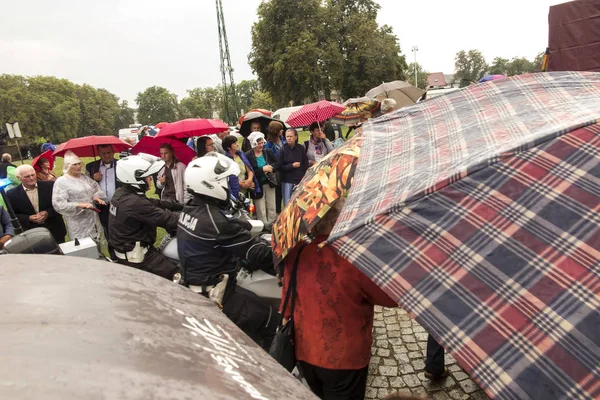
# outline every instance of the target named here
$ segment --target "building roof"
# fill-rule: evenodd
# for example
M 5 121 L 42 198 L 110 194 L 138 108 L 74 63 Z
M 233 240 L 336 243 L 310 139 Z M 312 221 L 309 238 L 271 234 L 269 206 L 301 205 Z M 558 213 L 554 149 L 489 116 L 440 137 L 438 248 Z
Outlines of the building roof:
M 428 74 L 428 86 L 431 87 L 443 87 L 447 85 L 445 77 L 443 73 L 441 72 L 437 72 L 433 73 Z

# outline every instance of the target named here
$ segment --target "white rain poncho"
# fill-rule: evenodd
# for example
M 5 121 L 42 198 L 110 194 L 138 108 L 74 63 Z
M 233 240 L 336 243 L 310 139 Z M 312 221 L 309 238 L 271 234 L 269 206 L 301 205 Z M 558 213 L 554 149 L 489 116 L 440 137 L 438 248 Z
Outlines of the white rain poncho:
M 98 198 L 105 199 L 105 195 L 96 181 L 83 174 L 77 177 L 68 174 L 67 172 L 72 164 L 82 161 L 70 151 L 65 155 L 64 170 L 64 175 L 58 178 L 54 185 L 52 201 L 54 209 L 64 217 L 68 233 L 71 240 L 87 237 L 91 237 L 96 243 L 100 244 L 103 238 L 103 230 L 97 213 L 91 210 L 77 208 L 78 203 L 91 203 L 94 198 Z

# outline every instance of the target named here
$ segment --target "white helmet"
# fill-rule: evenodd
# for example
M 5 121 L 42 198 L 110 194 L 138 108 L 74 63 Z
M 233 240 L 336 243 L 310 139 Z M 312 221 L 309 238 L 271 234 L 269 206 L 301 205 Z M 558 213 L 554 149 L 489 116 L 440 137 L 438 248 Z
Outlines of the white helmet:
M 148 154 L 140 153 L 141 154 L 126 157 L 117 161 L 116 172 L 117 181 L 134 188 L 141 192 L 144 192 L 148 190 L 148 186 L 144 179 L 159 172 L 164 167 L 165 163 L 159 158 Z
M 184 179 L 187 190 L 195 194 L 207 196 L 216 199 L 224 201 L 228 199 L 228 177 L 233 175 L 236 176 L 240 174 L 240 168 L 233 160 L 219 153 L 211 152 L 190 162 L 185 171 Z

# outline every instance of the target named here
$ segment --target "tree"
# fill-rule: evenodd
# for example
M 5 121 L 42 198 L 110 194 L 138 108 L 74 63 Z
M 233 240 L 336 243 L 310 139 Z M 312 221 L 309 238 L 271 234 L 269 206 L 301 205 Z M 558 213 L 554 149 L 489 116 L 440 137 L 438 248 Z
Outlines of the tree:
M 128 127 L 130 125 L 135 123 L 134 114 L 134 109 L 130 108 L 127 101 L 123 100 L 119 106 L 119 113 L 116 118 L 114 128 L 116 132 L 120 129 Z
M 274 107 L 273 99 L 269 93 L 264 91 L 257 91 L 254 92 L 251 105 L 248 109 L 254 109 L 259 108 L 261 109 L 272 110 Z
M 388 26 L 379 27 L 376 20 L 379 5 L 372 0 L 330 0 L 325 2 L 318 0 L 273 0 L 259 4 L 258 9 L 259 20 L 252 27 L 252 49 L 249 55 L 250 66 L 258 76 L 261 89 L 270 93 L 276 104 L 301 103 L 306 100 L 315 100 L 322 97 L 329 98 L 333 89 L 337 90 L 343 97 L 362 96 L 368 90 L 384 81 L 403 79 L 407 61 L 401 54 L 397 38 Z
M 216 112 L 223 116 L 223 107 L 222 96 L 223 92 L 220 86 L 215 87 L 217 88 L 197 88 L 188 90 L 188 96 L 181 100 L 181 113 L 183 118 L 212 118 L 214 112 Z
M 509 60 L 504 58 L 499 57 L 495 57 L 493 61 L 489 68 L 488 73 L 494 75 L 505 75 L 507 72 L 508 68 Z
M 246 112 L 251 109 L 251 105 L 253 101 L 253 96 L 259 89 L 258 80 L 244 80 L 236 85 L 236 93 L 238 97 L 238 104 L 243 111 Z
M 454 79 L 460 81 L 460 87 L 468 86 L 470 84 L 476 82 L 484 76 L 488 68 L 487 64 L 483 55 L 479 50 L 470 50 L 466 52 L 463 50 L 457 53 L 455 57 L 455 75 Z
M 143 92 L 138 93 L 136 100 L 138 107 L 138 119 L 141 124 L 148 125 L 164 121 L 171 122 L 178 120 L 178 111 L 179 105 L 176 94 L 170 93 L 165 87 L 153 86 L 148 88 Z
M 342 62 L 340 66 L 341 75 L 331 80 L 339 90 L 343 98 L 363 96 L 367 91 L 385 81 L 402 80 L 406 79 L 405 72 L 407 68 L 405 57 L 401 53 L 398 39 L 390 27 L 386 25 L 379 27 L 376 20 L 380 6 L 372 0 L 331 0 L 327 13 L 327 21 L 334 20 L 336 29 L 329 29 L 333 41 L 337 43 Z
M 513 76 L 528 73 L 534 72 L 535 68 L 534 64 L 525 57 L 514 57 L 511 61 L 507 66 L 507 76 Z
M 533 66 L 534 70 L 533 72 L 538 72 L 542 71 L 543 61 L 545 54 L 545 52 L 541 52 L 537 54 L 533 62 Z
M 406 81 L 414 86 L 427 91 L 429 85 L 428 82 L 428 77 L 429 73 L 426 71 L 424 71 L 421 65 L 417 63 L 416 65 L 417 69 L 417 77 L 418 81 L 415 85 L 415 77 L 414 73 L 415 67 L 415 63 L 410 63 L 406 71 Z

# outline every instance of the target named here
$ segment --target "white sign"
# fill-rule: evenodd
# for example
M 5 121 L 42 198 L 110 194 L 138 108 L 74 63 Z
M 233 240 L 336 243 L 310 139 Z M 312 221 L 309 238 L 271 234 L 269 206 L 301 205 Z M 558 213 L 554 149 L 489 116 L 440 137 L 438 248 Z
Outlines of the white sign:
M 12 139 L 16 136 L 14 136 L 13 125 L 9 123 L 6 123 L 6 127 L 8 132 L 9 137 Z
M 20 130 L 18 121 L 17 123 L 16 121 L 13 125 L 14 134 L 16 138 L 21 138 L 22 136 Z
M 6 127 L 8 132 L 9 137 L 12 139 L 16 138 L 20 138 L 22 137 L 19 126 L 18 122 L 13 123 L 15 124 L 6 123 Z

